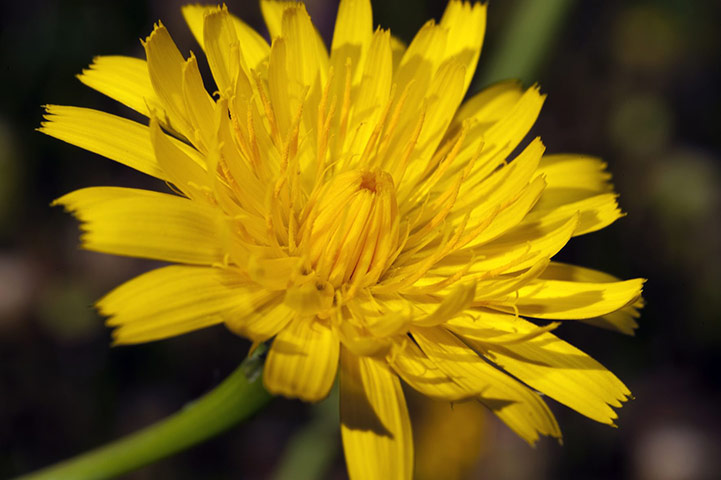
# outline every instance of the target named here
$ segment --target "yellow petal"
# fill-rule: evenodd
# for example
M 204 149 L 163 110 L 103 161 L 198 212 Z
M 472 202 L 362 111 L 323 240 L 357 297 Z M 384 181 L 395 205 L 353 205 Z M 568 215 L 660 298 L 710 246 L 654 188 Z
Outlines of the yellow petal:
M 531 444 L 536 442 L 540 434 L 560 438 L 561 434 L 555 418 L 548 407 L 539 396 L 511 377 L 495 368 L 480 357 L 455 336 L 441 327 L 423 329 L 413 329 L 412 335 L 422 350 L 441 370 L 462 386 L 469 389 L 482 392 L 478 399 L 483 403 L 522 438 Z
M 529 211 L 541 196 L 546 184 L 542 177 L 537 177 L 523 189 L 517 198 L 504 208 L 495 216 L 487 227 L 468 243 L 469 247 L 479 246 L 498 238 L 502 235 L 518 225 L 526 218 Z M 489 213 L 487 206 L 483 206 L 472 213 L 471 218 L 480 225 L 483 225 L 487 220 Z
M 331 49 L 331 58 L 334 64 L 343 65 L 346 58 L 350 58 L 353 66 L 357 67 L 361 62 L 361 54 L 369 46 L 373 33 L 372 9 L 370 0 L 341 0 L 338 9 Z M 336 63 L 336 58 L 340 59 Z
M 631 393 L 618 378 L 599 363 L 577 348 L 546 331 L 525 342 L 517 342 L 500 345 L 467 338 L 468 343 L 508 372 L 533 388 L 542 392 L 561 403 L 601 423 L 612 424 L 617 415 L 610 406 L 618 407 Z M 487 322 L 482 314 L 475 322 L 481 326 L 491 327 L 510 333 L 522 334 L 536 330 L 537 326 L 521 318 L 508 315 L 504 321 Z
M 245 283 L 239 271 L 221 268 L 180 266 L 176 265 L 153 270 L 129 281 L 113 290 L 97 303 L 97 307 L 101 314 L 108 316 L 107 324 L 116 328 L 112 334 L 117 344 L 138 343 L 171 337 L 216 324 L 221 323 L 223 312 L 236 307 L 244 302 Z
M 315 138 L 318 123 L 318 106 L 321 102 L 321 89 L 327 75 L 328 60 L 324 45 L 315 49 L 307 43 L 313 39 L 307 37 L 317 34 L 305 10 L 300 8 L 289 8 L 284 15 L 284 34 L 273 41 L 268 69 L 268 86 L 273 109 L 283 143 L 287 144 L 292 133 L 296 120 L 300 114 L 300 132 L 312 131 Z
M 513 150 L 527 134 L 537 119 L 546 96 L 540 93 L 539 87 L 532 87 L 524 92 L 513 107 L 503 117 L 486 129 L 484 133 L 485 149 L 494 151 L 498 150 L 509 151 Z M 480 122 L 485 122 L 483 117 L 476 115 L 475 119 Z
M 408 384 L 422 394 L 432 398 L 454 401 L 462 400 L 478 395 L 481 391 L 470 390 L 456 383 L 430 360 L 415 343 L 408 341 L 388 356 L 388 362 L 396 373 Z
M 209 172 L 215 172 L 219 169 L 224 172 L 223 176 L 227 178 L 228 182 L 235 185 L 234 189 L 228 194 L 232 195 L 232 199 L 228 199 L 230 209 L 237 203 L 247 212 L 253 214 L 268 211 L 265 202 L 268 185 L 262 183 L 254 173 L 248 159 L 242 156 L 236 147 L 234 136 L 235 135 L 228 112 L 227 100 L 222 96 L 216 103 L 214 127 L 218 134 L 216 148 L 212 149 L 207 158 Z M 220 176 L 211 175 L 210 181 L 216 181 Z M 243 188 L 238 188 L 241 184 Z
M 151 83 L 156 94 L 169 118 L 170 123 L 182 134 L 192 138 L 189 134 L 190 128 L 188 124 L 188 117 L 184 102 L 182 89 L 183 77 L 182 71 L 185 60 L 177 48 L 166 28 L 162 24 L 158 24 L 143 44 L 146 52 L 148 70 Z
M 547 325 L 541 326 L 534 325 L 530 328 L 520 330 L 513 328 L 516 316 L 481 308 L 477 308 L 465 315 L 454 317 L 443 325 L 461 338 L 486 344 L 503 345 L 525 342 L 535 338 L 544 333 L 554 330 L 560 326 L 562 322 L 552 322 Z
M 575 236 L 603 228 L 622 216 L 621 212 L 618 208 L 610 181 L 611 175 L 605 171 L 607 165 L 598 158 L 571 154 L 545 155 L 539 165 L 539 172 L 545 175 L 548 186 L 534 208 L 527 221 L 542 223 L 567 216 L 572 212 L 580 211 L 580 221 Z
M 538 278 L 529 283 L 518 290 L 518 299 L 515 303 L 515 308 L 505 307 L 493 307 L 506 311 L 517 311 L 519 315 L 547 319 L 586 319 L 601 316 L 608 314 L 632 304 L 640 298 L 644 279 L 638 279 L 616 282 L 600 283 L 548 280 Z
M 315 28 L 303 4 L 297 2 L 293 8 L 288 8 L 283 12 L 282 23 L 282 35 L 287 41 L 287 46 L 289 54 L 288 65 L 291 75 L 296 76 L 301 83 L 307 86 L 311 86 L 320 79 L 323 84 L 326 79 L 329 61 L 328 54 L 324 42 Z
M 350 118 L 348 131 L 353 132 L 352 141 L 346 141 L 344 146 L 347 152 L 364 151 L 370 138 L 377 126 L 380 116 L 390 97 L 393 75 L 391 41 L 390 33 L 379 29 L 373 35 L 362 65 L 362 69 L 359 69 L 362 79 L 357 87 L 357 91 L 350 105 Z M 351 154 L 348 158 L 355 158 Z
M 396 305 L 397 310 L 393 309 L 384 309 L 378 313 L 374 312 L 363 315 L 367 330 L 374 336 L 382 339 L 405 333 L 414 316 L 412 312 L 413 304 L 404 299 L 397 303 L 403 304 L 399 307 Z M 386 303 L 379 300 L 379 304 Z M 378 296 L 373 298 L 378 301 Z
M 641 297 L 633 303 L 617 311 L 598 318 L 582 320 L 583 322 L 599 327 L 614 330 L 629 335 L 633 335 L 636 328 L 638 328 L 638 324 L 635 319 L 640 316 L 639 309 L 644 306 L 644 299 Z M 556 262 L 551 262 L 540 278 L 548 279 L 572 281 L 597 282 L 617 282 L 619 279 L 607 273 L 574 265 L 565 264 Z
M 268 57 L 270 49 L 268 44 L 262 36 L 240 19 L 234 15 L 230 14 L 230 20 L 234 27 L 241 50 L 243 56 L 249 69 L 255 69 Z M 200 45 L 205 49 L 203 26 L 204 28 L 204 16 L 214 11 L 218 10 L 218 7 L 205 5 L 186 5 L 182 7 L 182 12 L 185 19 L 194 36 Z
M 282 36 L 275 39 L 271 51 L 268 76 L 271 100 L 281 135 L 286 146 L 290 144 L 297 117 L 300 121 L 299 127 L 301 136 L 311 131 L 315 138 L 318 125 L 318 107 L 321 103 L 322 91 L 327 80 L 329 65 L 329 60 L 326 48 L 319 34 L 313 25 L 304 5 L 300 3 L 295 3 L 290 7 L 284 9 L 282 19 Z M 305 161 L 314 161 L 315 154 L 309 151 Z M 302 149 L 298 156 L 304 158 Z M 343 77 L 339 74 L 336 78 Z
M 194 37 L 200 46 L 204 49 L 204 36 L 203 34 L 204 18 L 206 14 L 217 9 L 217 6 L 194 4 L 186 5 L 181 7 L 181 11 L 186 22 Z
M 375 119 L 367 118 L 377 112 L 376 93 L 382 93 L 387 81 L 389 89 L 392 68 L 389 42 L 387 61 L 388 70 L 376 70 L 368 73 L 368 56 L 371 40 L 374 36 L 371 5 L 370 0 L 342 0 L 339 5 L 332 42 L 329 68 L 334 74 L 329 79 L 330 85 L 324 87 L 329 93 L 324 93 L 340 114 L 331 117 L 328 127 L 328 140 L 331 145 L 331 155 L 349 160 L 364 150 L 370 134 L 375 126 Z M 370 63 L 376 63 L 375 67 L 386 67 L 377 64 L 387 59 L 378 55 L 378 41 L 376 41 L 374 57 Z M 358 87 L 364 91 L 358 93 Z M 347 144 L 353 141 L 353 147 Z M 350 131 L 353 135 L 345 135 Z M 376 36 L 381 33 L 378 29 Z M 374 83 L 377 78 L 379 84 Z
M 606 164 L 597 158 L 587 156 L 567 154 L 544 155 L 537 170 L 545 176 L 548 186 L 535 208 L 537 210 L 550 210 L 560 205 L 571 203 L 603 193 L 611 193 L 613 189 L 610 181 L 611 175 L 606 170 Z
M 445 49 L 448 31 L 430 20 L 420 29 L 404 53 L 394 78 L 401 92 L 413 82 L 412 88 L 413 93 L 409 95 L 409 105 L 417 106 L 418 99 L 413 97 L 417 95 L 422 95 L 429 84 L 432 77 L 445 58 Z
M 240 45 L 234 26 L 226 8 L 221 8 L 212 11 L 205 15 L 203 30 L 205 52 L 214 78 L 219 91 L 222 96 L 230 97 L 231 92 L 234 91 L 235 80 L 241 66 Z
M 476 289 L 475 283 L 462 283 L 450 290 L 435 310 L 429 314 L 413 321 L 413 326 L 424 327 L 428 327 L 437 325 L 446 321 L 469 307 L 474 298 Z
M 299 257 L 261 258 L 257 256 L 250 256 L 245 267 L 251 279 L 261 286 L 270 290 L 287 290 L 293 278 L 301 268 L 304 260 Z
M 455 62 L 445 62 L 443 75 L 437 74 L 439 68 L 445 59 L 445 48 L 448 31 L 430 20 L 418 32 L 405 52 L 393 79 L 400 95 L 396 102 L 404 99 L 401 123 L 393 131 L 388 141 L 392 146 L 386 153 L 386 161 L 397 161 L 403 158 L 403 152 L 407 144 L 413 145 L 414 131 L 419 120 L 425 123 L 426 103 L 439 100 L 446 93 L 451 93 L 450 98 L 462 97 L 462 86 L 465 73 L 462 66 Z M 438 124 L 431 127 L 423 126 L 421 133 L 427 138 L 432 135 L 435 140 Z M 439 92 L 440 83 L 454 86 L 450 92 Z M 443 112 L 443 102 L 437 102 L 436 110 L 440 107 Z M 421 174 L 425 165 L 410 170 L 420 170 Z M 429 94 L 435 78 L 434 92 Z M 420 145 L 416 145 L 416 151 L 423 144 L 419 140 Z M 393 178 L 398 181 L 398 173 Z M 428 161 L 427 157 L 419 160 Z
M 236 334 L 250 339 L 254 342 L 265 342 L 279 333 L 290 322 L 297 317 L 296 313 L 282 302 L 282 297 L 276 293 L 265 290 L 261 288 L 247 297 L 245 302 L 241 307 L 229 312 L 225 316 L 225 323 L 229 330 Z
M 622 281 L 620 279 L 608 273 L 584 267 L 558 262 L 551 262 L 547 268 L 540 277 L 547 280 L 557 280 L 575 282 L 609 283 Z
M 495 140 L 486 138 L 488 130 L 500 121 L 510 116 L 515 117 L 506 123 L 513 129 L 520 119 L 523 124 L 523 116 L 519 116 L 520 112 L 532 113 L 528 109 L 538 102 L 538 91 L 533 89 L 524 93 L 519 83 L 515 81 L 506 81 L 488 87 L 461 104 L 449 127 L 440 149 L 449 148 L 447 143 L 455 143 L 462 129 L 466 129 L 467 133 L 454 163 L 445 174 L 444 179 L 449 183 L 459 175 L 469 162 L 473 161 L 474 165 L 469 175 L 468 185 L 463 186 L 461 198 L 468 192 L 476 192 L 475 183 L 481 181 L 505 161 L 504 152 L 506 156 L 518 145 L 528 129 L 520 136 L 514 134 L 508 142 L 509 149 L 501 151 Z M 524 119 L 529 129 L 535 118 Z
M 411 427 L 407 408 L 399 379 L 384 362 L 371 357 L 357 357 L 344 348 L 341 353 L 340 400 L 341 432 L 349 477 L 355 480 L 397 479 L 411 479 L 413 466 L 413 447 Z
M 271 41 L 282 34 L 282 21 L 284 11 L 289 8 L 297 8 L 297 2 L 293 1 L 271 0 L 261 0 L 260 5 L 262 14 L 270 35 Z
M 284 38 L 279 37 L 272 42 L 268 70 L 268 89 L 273 112 L 281 136 L 285 137 L 291 127 L 293 112 L 297 111 L 303 103 L 305 91 L 295 80 L 291 80 L 287 65 L 288 59 L 288 50 L 287 43 Z M 276 140 L 276 143 L 282 144 L 282 140 Z
M 512 273 L 528 268 L 542 258 L 550 258 L 561 250 L 569 241 L 578 224 L 578 215 L 565 221 L 550 225 L 538 226 L 534 224 L 516 227 L 494 241 L 480 247 L 476 253 L 481 259 L 473 268 L 477 269 L 482 268 L 488 271 L 510 264 L 509 268 L 503 269 L 504 273 Z
M 392 346 L 392 340 L 387 337 L 379 337 L 370 335 L 368 330 L 355 327 L 352 322 L 341 322 L 337 330 L 342 345 L 350 354 L 363 357 L 380 357 L 388 353 Z
M 504 82 L 478 94 L 461 107 L 450 132 L 457 130 L 464 121 L 470 125 L 466 139 L 458 156 L 458 162 L 468 161 L 473 158 L 481 147 L 480 155 L 461 191 L 459 199 L 475 193 L 475 182 L 482 181 L 484 176 L 489 174 L 489 165 L 493 168 L 499 165 L 516 149 L 535 123 L 545 99 L 536 86 L 521 93 L 518 85 L 512 82 Z M 456 174 L 458 172 L 450 169 L 448 175 Z
M 482 221 L 494 210 L 507 207 L 517 200 L 522 191 L 526 188 L 531 180 L 539 177 L 536 173 L 537 167 L 545 149 L 540 137 L 537 137 L 524 148 L 512 162 L 498 169 L 482 181 L 478 183 L 470 181 L 470 186 L 463 185 L 460 196 L 454 207 L 458 214 L 465 214 L 469 209 L 473 209 L 473 216 Z
M 297 318 L 278 333 L 274 340 L 264 367 L 263 379 L 265 387 L 269 392 L 312 402 L 319 401 L 327 395 L 335 379 L 339 355 L 339 340 L 330 328 L 311 318 Z
M 534 281 L 545 269 L 549 262 L 549 258 L 542 258 L 525 271 L 520 273 L 492 277 L 486 280 L 477 281 L 476 296 L 476 300 L 472 306 L 483 307 L 487 305 L 499 304 L 505 307 L 512 308 L 508 305 L 513 305 L 516 300 L 518 290 Z
M 500 237 L 493 241 L 474 249 L 465 249 L 451 255 L 439 263 L 431 272 L 440 275 L 451 275 L 471 262 L 467 275 L 472 275 L 486 272 L 513 273 L 528 268 L 543 258 L 549 258 L 558 253 L 561 249 L 570 239 L 577 226 L 578 218 L 573 217 L 567 221 L 557 224 L 540 227 L 523 225 L 510 230 Z
M 154 117 L 150 123 L 150 136 L 153 150 L 158 163 L 169 180 L 184 193 L 194 200 L 206 200 L 206 195 L 197 187 L 205 183 L 207 176 L 206 171 L 172 142 L 170 137 L 163 133 Z
M 45 119 L 39 130 L 46 134 L 103 156 L 139 171 L 161 179 L 168 179 L 154 156 L 147 127 L 127 119 L 91 109 L 67 106 L 47 105 Z
M 328 54 L 322 39 L 312 23 L 304 5 L 298 2 L 290 1 L 261 0 L 261 11 L 273 41 L 281 35 L 288 40 L 288 48 L 294 55 L 289 61 L 293 62 L 291 74 L 300 77 L 305 85 L 310 85 L 315 79 L 318 74 L 324 82 L 326 77 L 328 66 Z
M 164 111 L 153 89 L 148 72 L 147 64 L 143 59 L 121 56 L 100 56 L 93 59 L 93 63 L 78 76 L 79 80 L 84 84 L 144 115 L 149 116 L 151 109 L 161 115 Z
M 381 109 L 389 99 L 392 81 L 392 52 L 389 31 L 378 30 L 374 33 L 370 43 L 363 67 L 363 80 L 360 84 L 357 97 L 352 106 L 356 118 L 366 116 L 369 109 Z
M 431 80 L 420 102 L 413 105 L 414 100 L 409 99 L 407 122 L 404 133 L 408 135 L 412 134 L 418 116 L 413 111 L 423 106 L 424 120 L 414 154 L 416 162 L 412 162 L 408 169 L 408 180 L 404 180 L 403 186 L 410 189 L 416 189 L 418 184 L 421 184 L 425 173 L 424 169 L 443 137 L 455 113 L 463 98 L 463 84 L 466 66 L 454 60 L 445 63 L 440 67 Z M 396 149 L 391 149 L 388 154 L 392 162 L 395 157 L 402 158 L 401 152 L 407 147 L 403 144 L 409 140 L 399 140 Z M 398 196 L 403 197 L 410 193 L 401 191 Z M 392 165 L 387 168 L 392 172 L 396 171 Z M 399 139 L 404 138 L 399 135 Z
M 390 44 L 391 42 L 393 72 L 397 71 L 401 61 L 404 55 L 407 48 L 406 44 L 396 36 L 391 35 Z
M 457 0 L 450 0 L 439 24 L 449 31 L 445 55 L 450 58 L 454 58 L 465 66 L 465 80 L 462 91 L 465 95 L 475 72 L 485 32 L 486 22 L 486 12 L 487 4 L 473 3 Z
M 464 120 L 472 120 L 480 124 L 481 127 L 489 128 L 492 124 L 500 120 L 512 110 L 522 96 L 523 92 L 521 85 L 518 81 L 512 80 L 508 80 L 491 85 L 474 95 L 464 102 L 458 110 L 452 124 L 452 128 L 459 128 Z
M 643 298 L 639 298 L 635 303 L 612 313 L 597 318 L 582 320 L 585 323 L 597 327 L 615 331 L 628 335 L 633 336 L 639 325 L 636 320 L 640 315 L 639 309 L 643 307 Z
M 553 196 L 547 199 L 544 207 L 535 209 L 526 216 L 523 221 L 524 224 L 535 224 L 542 225 L 567 219 L 578 214 L 579 220 L 574 236 L 585 234 L 604 228 L 623 216 L 616 199 L 617 195 L 610 193 L 605 193 L 569 203 L 553 204 Z M 555 200 L 565 201 L 556 196 Z
M 204 152 L 207 152 L 213 145 L 215 138 L 216 131 L 214 127 L 214 116 L 215 104 L 205 87 L 198 66 L 197 60 L 191 51 L 191 56 L 183 66 L 183 97 L 186 110 L 189 114 L 189 123 L 194 135 L 189 139 Z
M 137 189 L 113 187 L 91 187 L 72 192 L 54 201 L 52 205 L 62 205 L 81 221 L 83 248 L 106 253 L 184 263 L 209 265 L 223 260 L 224 256 L 221 240 L 221 220 L 216 208 L 173 195 Z

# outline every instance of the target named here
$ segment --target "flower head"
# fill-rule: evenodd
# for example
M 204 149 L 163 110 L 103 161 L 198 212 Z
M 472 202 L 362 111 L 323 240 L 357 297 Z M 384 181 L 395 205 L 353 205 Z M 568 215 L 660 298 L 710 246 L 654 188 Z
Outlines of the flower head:
M 302 3 L 261 0 L 262 11 L 271 36 L 271 44 L 223 7 L 186 6 L 182 12 L 206 55 L 216 87 L 206 90 L 195 55 L 182 56 L 161 23 L 143 43 L 147 58 L 97 57 L 79 80 L 148 117 L 148 125 L 86 108 L 49 105 L 41 131 L 168 182 L 173 191 L 164 193 L 130 188 L 95 187 L 78 190 L 56 200 L 81 219 L 85 249 L 174 263 L 129 280 L 97 303 L 119 344 L 162 339 L 220 323 L 255 342 L 272 341 L 264 371 L 264 384 L 270 392 L 311 401 L 323 399 L 340 371 L 342 437 L 351 478 L 410 478 L 413 463 L 410 425 L 400 380 L 427 396 L 454 401 L 474 398 L 482 403 L 531 444 L 542 434 L 561 438 L 558 425 L 538 391 L 599 422 L 611 424 L 629 391 L 615 376 L 590 357 L 551 333 L 560 323 L 546 320 L 581 320 L 632 334 L 643 280 L 619 281 L 605 273 L 549 261 L 572 237 L 601 229 L 622 216 L 602 161 L 581 155 L 545 155 L 540 138 L 522 144 L 545 99 L 536 86 L 525 90 L 516 82 L 498 83 L 463 102 L 478 60 L 485 26 L 486 6 L 451 0 L 440 22 L 427 22 L 407 47 L 381 28 L 374 31 L 369 0 L 342 0 L 329 55 Z

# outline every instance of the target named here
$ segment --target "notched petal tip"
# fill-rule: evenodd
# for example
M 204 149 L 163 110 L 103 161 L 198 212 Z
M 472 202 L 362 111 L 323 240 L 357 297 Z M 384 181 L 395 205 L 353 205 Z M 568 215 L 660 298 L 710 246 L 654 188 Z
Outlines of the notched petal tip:
M 51 201 L 50 204 L 51 207 L 62 206 L 66 212 L 73 213 L 77 210 L 77 206 L 73 207 L 73 194 L 83 189 L 79 189 L 72 192 L 67 193 Z
M 538 82 L 534 82 L 528 89 L 527 91 L 532 91 L 539 95 L 540 96 L 545 99 L 547 95 L 548 94 L 542 93 L 542 89 L 540 83 Z
M 149 35 L 144 38 L 146 39 L 140 39 L 142 46 L 147 49 L 147 44 L 151 42 L 154 38 L 163 33 L 167 34 L 167 30 L 159 19 L 158 22 L 153 24 L 153 31 Z

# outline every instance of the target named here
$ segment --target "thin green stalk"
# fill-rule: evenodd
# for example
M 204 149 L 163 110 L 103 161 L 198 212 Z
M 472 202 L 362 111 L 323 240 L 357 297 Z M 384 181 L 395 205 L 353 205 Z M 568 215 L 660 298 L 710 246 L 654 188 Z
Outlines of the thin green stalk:
M 48 480 L 52 479 L 75 480 L 104 479 L 110 478 L 132 471 L 209 439 L 251 416 L 267 403 L 271 397 L 263 388 L 261 375 L 262 363 L 258 357 L 252 356 L 241 364 L 229 377 L 213 390 L 175 414 L 144 429 L 107 445 L 25 476 L 17 480 Z
M 519 0 L 515 2 L 512 14 L 495 49 L 490 53 L 487 63 L 483 59 L 480 66 L 482 73 L 477 84 L 480 88 L 501 80 L 512 79 L 520 79 L 527 85 L 534 82 L 539 66 L 546 60 L 546 56 L 559 33 L 566 16 L 574 2 L 573 0 Z
M 320 403 L 313 406 L 314 416 L 312 421 L 291 438 L 272 477 L 273 480 L 312 480 L 320 478 L 326 478 L 329 470 L 340 451 L 339 414 L 339 387 L 337 381 L 328 397 Z

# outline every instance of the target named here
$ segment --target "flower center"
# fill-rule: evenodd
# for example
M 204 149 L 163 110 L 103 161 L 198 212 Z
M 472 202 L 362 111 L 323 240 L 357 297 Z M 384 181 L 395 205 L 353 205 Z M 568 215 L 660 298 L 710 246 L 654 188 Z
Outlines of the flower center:
M 335 288 L 345 285 L 350 289 L 362 288 L 376 283 L 395 256 L 398 247 L 399 223 L 395 188 L 391 175 L 383 171 L 352 170 L 338 175 L 321 187 L 304 224 L 309 230 L 304 232 L 304 247 L 309 260 L 318 277 L 329 283 Z

